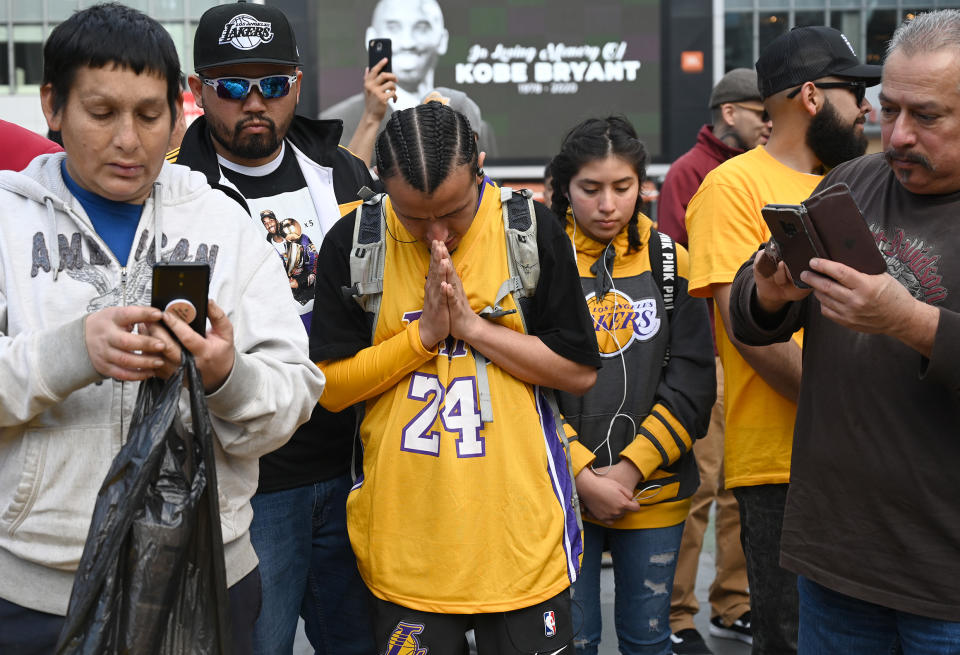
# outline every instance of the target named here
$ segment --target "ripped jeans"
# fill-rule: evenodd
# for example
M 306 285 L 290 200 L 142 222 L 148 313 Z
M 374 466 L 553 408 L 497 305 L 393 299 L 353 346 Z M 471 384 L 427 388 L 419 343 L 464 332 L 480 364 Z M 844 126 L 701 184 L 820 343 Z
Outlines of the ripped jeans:
M 600 586 L 601 558 L 605 538 L 610 549 L 613 561 L 615 592 L 615 624 L 620 653 L 624 655 L 668 655 L 671 651 L 669 614 L 673 582 L 684 524 L 663 528 L 618 530 L 584 522 L 584 554 L 579 578 L 573 587 L 573 619 L 577 655 L 596 655 L 602 632 Z

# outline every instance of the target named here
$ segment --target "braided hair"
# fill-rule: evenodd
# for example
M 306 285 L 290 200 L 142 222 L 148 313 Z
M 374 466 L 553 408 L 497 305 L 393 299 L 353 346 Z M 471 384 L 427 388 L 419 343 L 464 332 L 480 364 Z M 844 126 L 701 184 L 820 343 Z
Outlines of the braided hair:
M 471 164 L 474 174 L 479 175 L 478 150 L 473 131 L 466 117 L 438 101 L 431 102 L 393 113 L 383 131 L 376 140 L 375 157 L 379 178 L 385 181 L 399 173 L 408 184 L 418 191 L 431 194 L 443 183 L 454 169 L 465 164 Z
M 602 119 L 586 119 L 567 133 L 562 142 L 560 151 L 551 162 L 550 167 L 553 174 L 553 189 L 550 207 L 563 224 L 569 205 L 570 182 L 583 166 L 592 161 L 613 156 L 621 158 L 631 166 L 637 175 L 639 186 L 645 179 L 647 156 L 645 146 L 628 120 L 622 116 L 612 116 Z M 638 214 L 643 202 L 639 190 L 633 213 L 628 224 L 628 242 L 630 251 L 638 250 L 642 245 L 638 230 Z

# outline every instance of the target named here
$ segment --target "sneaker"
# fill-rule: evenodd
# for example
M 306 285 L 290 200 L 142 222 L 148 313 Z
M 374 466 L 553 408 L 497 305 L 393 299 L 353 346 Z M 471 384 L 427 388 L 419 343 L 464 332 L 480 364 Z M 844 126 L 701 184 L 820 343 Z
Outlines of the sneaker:
M 697 630 L 692 628 L 678 631 L 670 636 L 672 651 L 673 655 L 713 655 L 712 651 L 710 650 Z
M 725 626 L 719 616 L 713 617 L 710 621 L 709 634 L 714 637 L 738 640 L 748 644 L 752 645 L 751 614 L 748 610 L 729 626 Z

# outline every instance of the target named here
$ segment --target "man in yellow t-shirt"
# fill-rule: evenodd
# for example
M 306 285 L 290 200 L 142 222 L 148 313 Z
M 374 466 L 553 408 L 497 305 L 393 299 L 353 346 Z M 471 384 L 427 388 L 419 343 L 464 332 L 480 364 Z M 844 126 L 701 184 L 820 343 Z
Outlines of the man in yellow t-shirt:
M 789 479 L 791 446 L 801 368 L 801 339 L 763 347 L 748 347 L 734 339 L 729 319 L 730 284 L 740 266 L 770 235 L 759 210 L 767 203 L 798 203 L 808 197 L 820 181 L 825 170 L 865 153 L 866 143 L 862 126 L 871 106 L 864 98 L 865 87 L 880 83 L 880 66 L 861 65 L 843 33 L 828 27 L 797 28 L 771 42 L 756 63 L 760 91 L 774 126 L 768 143 L 725 162 L 709 173 L 688 206 L 686 219 L 691 253 L 690 294 L 716 299 L 717 347 L 723 365 L 726 402 L 725 482 L 733 490 L 740 506 L 741 531 L 751 595 L 753 654 L 796 652 L 797 628 L 796 576 L 779 567 L 780 531 Z

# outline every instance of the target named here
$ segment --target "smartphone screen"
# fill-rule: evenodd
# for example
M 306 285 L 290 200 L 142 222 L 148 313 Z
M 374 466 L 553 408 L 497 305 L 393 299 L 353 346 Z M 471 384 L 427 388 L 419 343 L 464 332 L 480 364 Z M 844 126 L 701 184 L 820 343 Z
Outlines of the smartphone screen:
M 206 335 L 207 304 L 210 270 L 207 263 L 156 263 L 153 268 L 151 305 L 163 311 L 171 311 L 189 324 L 199 335 Z
M 389 60 L 381 72 L 392 72 L 392 43 L 390 38 L 376 38 L 370 40 L 368 44 L 368 66 L 371 70 L 383 57 Z

